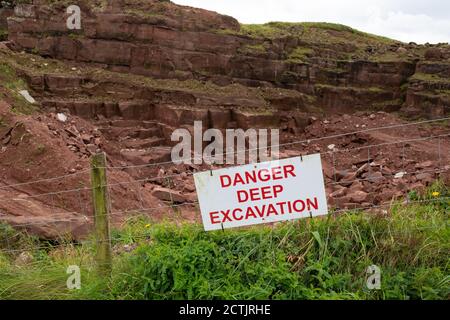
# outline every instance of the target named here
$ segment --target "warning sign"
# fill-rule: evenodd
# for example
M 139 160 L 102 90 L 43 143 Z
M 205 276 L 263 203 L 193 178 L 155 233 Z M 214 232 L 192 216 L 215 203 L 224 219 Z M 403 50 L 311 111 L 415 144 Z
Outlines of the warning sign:
M 297 219 L 306 217 L 324 215 L 328 214 L 320 154 L 315 154 L 307 156 L 292 158 L 198 173 L 194 177 L 197 192 L 204 226 L 206 231 L 265 223 Z

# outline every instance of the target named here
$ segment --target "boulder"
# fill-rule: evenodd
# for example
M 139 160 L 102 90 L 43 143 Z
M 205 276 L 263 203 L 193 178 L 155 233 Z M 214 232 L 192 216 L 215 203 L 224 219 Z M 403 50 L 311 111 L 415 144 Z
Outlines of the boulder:
M 361 176 L 363 173 L 367 172 L 369 168 L 369 164 L 367 163 L 365 163 L 365 164 L 361 166 L 357 169 L 356 174 L 357 176 Z
M 416 164 L 415 167 L 416 169 L 420 169 L 429 168 L 433 166 L 433 162 L 429 160 L 427 161 L 426 161 Z
M 7 27 L 7 18 L 12 16 L 14 14 L 14 10 L 13 9 L 5 8 L 0 8 L 0 28 L 6 29 Z
M 348 172 L 339 180 L 339 184 L 346 187 L 350 186 L 356 179 L 357 181 L 357 176 L 356 172 Z
M 439 176 L 442 181 L 445 185 L 450 186 L 450 172 L 448 168 L 447 170 L 440 173 Z
M 118 103 L 118 108 L 121 115 L 124 119 L 133 120 L 149 120 L 154 118 L 154 108 L 148 102 L 144 101 L 126 101 Z
M 63 113 L 58 113 L 56 116 L 58 121 L 64 123 L 67 121 L 67 116 Z
M 418 180 L 424 183 L 429 184 L 433 182 L 433 175 L 430 173 L 420 173 L 415 176 L 417 180 Z
M 231 120 L 231 112 L 230 110 L 214 108 L 212 108 L 208 110 L 209 114 L 210 125 L 212 128 L 221 129 L 226 129 L 228 124 Z
M 345 196 L 347 189 L 342 187 L 343 188 L 340 188 L 330 194 L 329 197 L 334 198 L 340 198 L 344 196 Z
M 393 173 L 391 169 L 385 166 L 381 166 L 381 173 L 386 176 L 392 176 L 392 172 Z
M 350 197 L 351 202 L 360 203 L 366 202 L 369 198 L 369 194 L 363 191 L 355 191 L 348 194 L 349 199 Z
M 430 60 L 441 60 L 443 55 L 441 50 L 438 48 L 430 48 L 425 51 L 425 59 Z
M 369 181 L 373 182 L 378 183 L 382 182 L 385 178 L 384 178 L 382 173 L 377 171 L 378 172 L 376 172 L 370 171 L 372 172 L 368 172 L 362 175 L 363 178 Z
M 411 185 L 410 185 L 409 189 L 412 190 L 419 192 L 421 194 L 423 194 L 425 191 L 425 187 L 422 183 L 418 182 L 415 183 Z
M 357 191 L 364 191 L 364 185 L 359 181 L 354 181 L 351 185 L 348 190 L 348 193 L 353 193 Z
M 394 175 L 395 180 L 396 179 L 401 179 L 408 173 L 403 171 L 402 171 L 397 173 Z
M 262 128 L 266 129 L 270 128 L 279 127 L 280 122 L 280 118 L 279 114 L 275 113 L 275 111 L 253 112 L 248 112 L 240 110 L 235 110 L 237 111 L 233 111 L 233 115 L 237 123 L 238 127 L 245 130 L 251 128 Z

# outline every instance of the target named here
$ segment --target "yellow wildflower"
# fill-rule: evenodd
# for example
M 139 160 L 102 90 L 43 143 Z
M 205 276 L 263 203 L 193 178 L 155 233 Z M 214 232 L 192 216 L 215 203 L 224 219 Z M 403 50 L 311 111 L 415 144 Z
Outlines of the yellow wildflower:
M 435 191 L 435 192 L 432 193 L 433 198 L 434 197 L 437 197 L 441 194 L 440 193 Z

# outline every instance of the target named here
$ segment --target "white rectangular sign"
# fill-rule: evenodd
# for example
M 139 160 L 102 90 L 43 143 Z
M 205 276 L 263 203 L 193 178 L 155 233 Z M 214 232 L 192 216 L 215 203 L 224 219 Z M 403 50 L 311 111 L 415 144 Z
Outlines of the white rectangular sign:
M 297 219 L 313 216 L 326 215 L 328 212 L 320 154 L 285 159 L 197 173 L 194 176 L 204 227 L 206 231 Z

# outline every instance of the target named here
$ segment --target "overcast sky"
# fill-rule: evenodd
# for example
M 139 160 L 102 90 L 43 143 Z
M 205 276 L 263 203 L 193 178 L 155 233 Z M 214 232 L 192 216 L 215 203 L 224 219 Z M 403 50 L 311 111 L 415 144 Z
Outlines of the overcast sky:
M 263 23 L 271 21 L 301 22 L 305 21 L 320 22 L 331 22 L 344 24 L 363 31 L 385 36 L 406 42 L 429 43 L 450 42 L 450 0 L 444 0 L 319 0 L 171 0 L 176 3 L 215 11 L 235 17 L 242 23 Z

